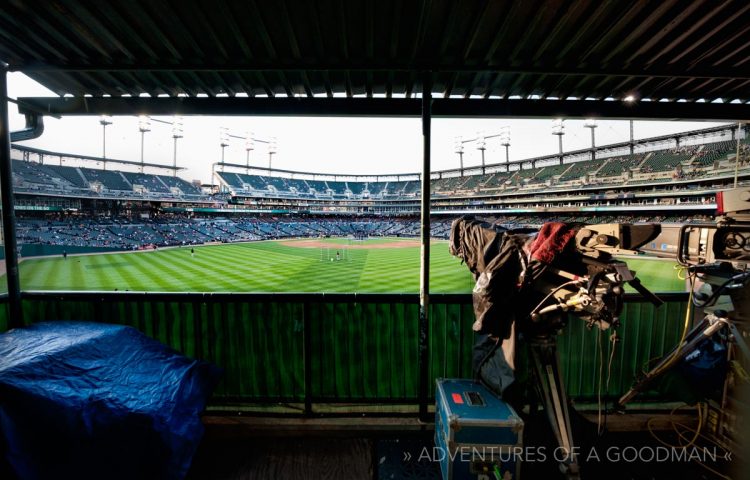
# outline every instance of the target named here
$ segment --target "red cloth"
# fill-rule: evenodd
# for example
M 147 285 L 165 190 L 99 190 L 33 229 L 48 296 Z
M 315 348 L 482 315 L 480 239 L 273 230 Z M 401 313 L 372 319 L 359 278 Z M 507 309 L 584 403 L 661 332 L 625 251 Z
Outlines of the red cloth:
M 567 224 L 560 222 L 548 222 L 543 225 L 529 249 L 529 254 L 531 258 L 547 264 L 552 262 L 556 255 L 562 251 L 570 240 L 576 234 L 576 230 L 571 229 Z

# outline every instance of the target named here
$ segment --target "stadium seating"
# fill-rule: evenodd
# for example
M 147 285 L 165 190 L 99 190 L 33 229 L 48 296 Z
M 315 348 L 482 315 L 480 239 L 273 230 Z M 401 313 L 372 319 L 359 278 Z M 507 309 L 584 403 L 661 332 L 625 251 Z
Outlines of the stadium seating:
M 313 190 L 318 194 L 326 194 L 328 190 L 328 188 L 325 182 L 321 181 L 311 180 L 306 180 L 307 185 L 308 184 L 309 188 Z
M 346 182 L 348 192 L 349 191 L 355 195 L 361 195 L 365 188 L 367 184 L 363 182 Z
M 287 179 L 287 186 L 290 191 L 295 191 L 300 194 L 309 194 L 309 187 L 304 180 L 292 179 Z
M 386 189 L 388 182 L 368 182 L 366 188 L 370 195 L 371 196 L 380 196 Z
M 46 165 L 47 169 L 53 171 L 60 177 L 66 180 L 77 187 L 82 188 L 87 188 L 88 186 L 87 181 L 82 175 L 80 170 L 74 167 L 61 166 L 55 165 Z
M 175 188 L 180 190 L 183 194 L 190 195 L 200 195 L 201 193 L 200 189 L 194 185 L 178 177 L 171 176 L 167 176 L 159 175 L 158 179 L 166 185 L 169 189 Z
M 597 159 L 595 160 L 591 160 L 579 162 L 571 163 L 569 168 L 562 174 L 559 180 L 562 182 L 580 179 L 580 178 L 588 174 L 596 173 L 602 166 L 605 160 Z
M 133 191 L 132 181 L 129 182 L 123 175 L 128 175 L 116 171 L 88 169 L 89 168 L 81 168 L 80 170 L 82 174 L 86 179 L 89 184 L 93 183 L 97 183 L 101 184 L 103 188 L 108 190 L 129 191 Z
M 123 174 L 127 180 L 134 188 L 137 186 L 141 186 L 150 192 L 171 193 L 168 187 L 154 175 L 149 175 L 127 172 Z
M 17 160 L 12 160 L 12 167 L 15 176 L 14 181 L 17 186 L 34 186 L 38 189 L 50 188 L 51 189 L 79 187 L 82 182 L 75 184 L 59 174 L 49 166 Z M 64 167 L 63 168 L 70 169 L 70 167 Z M 79 177 L 74 179 L 81 180 Z
M 533 179 L 536 182 L 544 182 L 560 175 L 566 171 L 570 167 L 564 163 L 563 165 L 554 165 L 546 166 L 541 168 Z
M 285 178 L 279 177 L 262 177 L 265 182 L 267 186 L 272 186 L 275 191 L 282 192 L 289 192 L 289 187 Z
M 645 156 L 644 154 L 630 156 L 611 158 L 607 160 L 603 166 L 598 170 L 597 175 L 599 177 L 609 177 L 621 175 L 625 172 L 639 165 L 644 160 Z
M 330 190 L 332 190 L 335 195 L 344 195 L 346 191 L 346 183 L 337 181 L 326 181 L 325 183 Z
M 261 190 L 267 190 L 267 184 L 263 177 L 255 175 L 241 174 L 236 174 L 236 176 L 239 181 L 239 188 L 243 188 L 243 185 L 248 185 L 250 189 Z M 223 173 L 220 175 L 228 175 Z
M 640 172 L 656 172 L 673 170 L 676 166 L 685 161 L 690 159 L 695 153 L 695 148 L 690 148 L 683 151 L 665 150 L 654 152 L 640 165 Z

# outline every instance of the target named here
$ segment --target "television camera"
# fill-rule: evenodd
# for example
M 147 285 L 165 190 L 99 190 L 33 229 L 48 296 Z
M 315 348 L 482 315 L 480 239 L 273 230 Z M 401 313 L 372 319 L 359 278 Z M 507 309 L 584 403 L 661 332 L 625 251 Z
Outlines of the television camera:
M 499 229 L 489 224 L 465 217 L 454 221 L 451 230 L 450 252 L 467 263 L 477 282 L 473 294 L 475 317 L 474 331 L 495 340 L 495 348 L 487 352 L 475 367 L 478 377 L 499 394 L 508 385 L 497 385 L 498 374 L 486 371 L 493 358 L 504 372 L 513 371 L 516 338 L 523 338 L 529 347 L 536 388 L 559 446 L 566 455 L 560 468 L 571 479 L 579 477 L 565 389 L 561 379 L 555 336 L 566 325 L 568 313 L 584 319 L 590 328 L 596 327 L 604 330 L 618 327 L 623 304 L 624 286 L 626 282 L 656 304 L 662 302 L 641 284 L 625 262 L 614 259 L 615 255 L 639 253 L 637 249 L 660 234 L 660 225 L 613 224 L 595 225 L 548 223 L 537 233 Z
M 717 217 L 715 223 L 689 224 L 681 226 L 677 238 L 676 259 L 686 270 L 690 281 L 692 306 L 702 311 L 703 319 L 685 332 L 679 345 L 663 357 L 652 369 L 636 380 L 633 386 L 617 401 L 617 408 L 622 408 L 657 379 L 693 352 L 707 339 L 723 331 L 732 348 L 731 357 L 738 357 L 735 350 L 739 351 L 746 362 L 750 360 L 750 349 L 744 340 L 747 336 L 747 323 L 750 318 L 750 188 L 743 187 L 717 193 Z M 721 405 L 736 405 L 737 402 L 729 401 L 727 397 L 732 395 L 730 383 L 726 381 Z M 718 423 L 720 431 L 725 422 L 720 418 Z M 719 413 L 721 418 L 725 415 L 723 408 Z
M 640 254 L 643 246 L 658 244 L 662 228 L 657 224 L 614 224 L 594 225 L 572 224 L 545 224 L 538 233 L 527 230 L 507 230 L 469 218 L 455 220 L 451 229 L 450 252 L 467 263 L 477 282 L 473 292 L 476 321 L 474 331 L 496 339 L 496 349 L 502 346 L 505 366 L 512 370 L 516 338 L 523 338 L 529 346 L 535 384 L 558 444 L 567 457 L 561 462 L 561 469 L 569 479 L 580 478 L 571 429 L 567 396 L 561 379 L 555 336 L 567 322 L 567 316 L 571 314 L 584 320 L 590 328 L 609 329 L 618 327 L 626 283 L 657 306 L 663 302 L 643 286 L 624 261 L 618 260 L 615 256 Z M 717 193 L 718 216 L 715 223 L 689 224 L 680 227 L 676 245 L 669 255 L 685 267 L 694 285 L 702 280 L 703 286 L 691 295 L 691 301 L 705 313 L 704 319 L 685 335 L 679 345 L 666 355 L 625 394 L 617 401 L 617 408 L 621 408 L 656 379 L 692 352 L 702 340 L 727 329 L 733 342 L 746 358 L 750 360 L 750 352 L 737 325 L 750 319 L 750 190 L 746 188 Z M 484 368 L 494 352 L 490 351 L 474 366 L 479 378 L 500 394 L 506 385 L 492 385 L 499 375 L 488 375 Z

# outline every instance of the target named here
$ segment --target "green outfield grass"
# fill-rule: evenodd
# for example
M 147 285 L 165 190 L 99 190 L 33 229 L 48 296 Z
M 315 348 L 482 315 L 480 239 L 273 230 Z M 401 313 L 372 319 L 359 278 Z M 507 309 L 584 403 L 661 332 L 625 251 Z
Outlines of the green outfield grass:
M 195 247 L 195 257 L 191 256 L 190 247 L 175 248 L 133 253 L 104 254 L 26 259 L 20 264 L 21 286 L 23 290 L 90 290 L 252 292 L 322 292 L 399 293 L 418 292 L 420 256 L 419 247 L 394 247 L 390 245 L 403 239 L 374 239 L 361 242 L 351 242 L 345 239 L 326 239 L 326 247 L 302 248 L 273 241 Z M 433 241 L 432 248 L 430 289 L 435 293 L 469 293 L 474 283 L 466 266 L 448 253 L 448 244 L 444 241 Z M 638 260 L 627 262 L 637 271 L 644 284 L 654 291 L 684 290 L 684 284 L 676 278 L 671 262 Z M 351 243 L 370 248 L 349 248 Z M 335 261 L 336 250 L 340 255 L 341 260 Z

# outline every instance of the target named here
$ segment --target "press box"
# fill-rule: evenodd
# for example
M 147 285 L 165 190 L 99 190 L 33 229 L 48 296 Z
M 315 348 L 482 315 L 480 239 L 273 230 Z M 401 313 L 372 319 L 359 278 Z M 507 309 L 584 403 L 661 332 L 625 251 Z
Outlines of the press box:
M 435 460 L 440 462 L 443 480 L 494 480 L 498 478 L 502 480 L 517 480 L 519 476 L 522 442 L 523 422 L 510 405 L 493 394 L 478 382 L 464 379 L 438 379 L 436 395 L 435 452 Z

